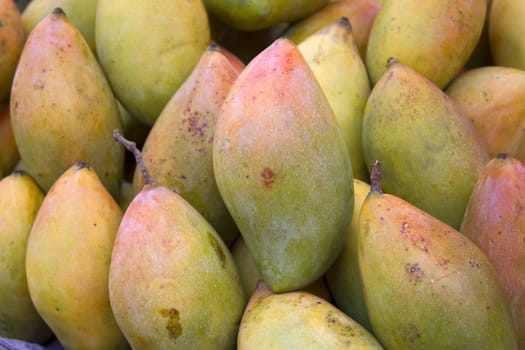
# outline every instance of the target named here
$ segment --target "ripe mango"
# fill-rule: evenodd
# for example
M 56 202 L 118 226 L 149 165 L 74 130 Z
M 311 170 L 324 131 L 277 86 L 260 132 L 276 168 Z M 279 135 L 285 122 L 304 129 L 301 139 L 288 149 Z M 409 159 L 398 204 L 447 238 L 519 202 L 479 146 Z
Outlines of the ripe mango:
M 525 15 L 525 3 L 521 0 L 492 0 L 491 8 L 489 12 L 488 29 L 489 44 L 493 59 L 495 65 L 504 66 L 525 70 L 525 42 L 522 35 L 525 31 L 525 23 L 523 19 Z
M 525 348 L 525 214 L 525 164 L 507 154 L 502 153 L 490 160 L 484 168 L 478 180 L 471 196 L 460 228 L 461 232 L 471 239 L 487 256 L 489 260 L 495 267 L 499 279 L 502 283 L 509 303 L 519 339 L 519 344 L 521 349 Z
M 369 37 L 366 58 L 366 63 L 372 83 L 375 84 L 387 69 L 386 63 L 388 58 L 393 57 L 417 71 L 439 87 L 444 88 L 460 71 L 471 55 L 481 35 L 487 10 L 486 0 L 384 0 L 375 18 Z
M 353 207 L 353 182 L 351 162 L 343 136 L 321 87 L 297 47 L 287 39 L 277 39 L 248 64 L 233 84 L 218 116 L 213 148 L 214 172 L 219 190 L 244 239 L 261 275 L 274 292 L 283 292 L 301 288 L 322 276 L 340 252 Z
M 487 147 L 491 158 L 500 153 L 506 153 L 523 160 L 525 156 L 525 106 L 522 102 L 525 98 L 525 71 L 516 68 L 497 66 L 488 66 L 466 71 L 455 79 L 445 91 L 456 103 L 462 112 L 472 123 L 482 138 Z
M 478 246 L 463 234 L 402 199 L 382 191 L 378 166 L 373 166 L 371 178 L 371 189 L 361 207 L 358 228 L 358 260 L 367 308 L 374 333 L 386 349 L 509 349 L 517 349 L 517 338 L 508 303 L 494 267 Z
M 419 73 L 408 66 L 390 59 L 388 70 L 373 88 L 368 100 L 363 121 L 363 145 L 365 160 L 370 169 L 377 159 L 382 163 L 384 168 L 382 182 L 385 191 L 400 197 L 455 228 L 459 228 L 470 194 L 480 173 L 489 159 L 488 152 L 485 145 L 471 123 L 459 110 L 456 103 L 434 84 Z
M 114 198 L 118 198 L 124 165 L 124 148 L 113 140 L 112 134 L 113 128 L 121 128 L 120 116 L 115 98 L 106 78 L 95 56 L 78 30 L 74 27 L 60 8 L 56 8 L 33 29 L 26 42 L 13 82 L 10 104 L 12 126 L 17 146 L 25 168 L 34 178 L 46 193 L 61 174 L 77 161 L 84 161 L 94 168 L 100 179 Z
M 20 158 L 11 124 L 9 103 L 4 104 L 0 105 L 0 173 L 9 174 L 13 170 Z
M 212 44 L 206 49 L 192 73 L 172 97 L 153 126 L 146 139 L 141 152 L 145 165 L 157 182 L 177 192 L 202 214 L 221 236 L 227 245 L 233 243 L 239 232 L 221 197 L 216 185 L 213 168 L 212 148 L 217 116 L 220 108 L 233 82 L 238 77 L 238 72 L 216 45 Z M 138 193 L 144 184 L 143 176 L 137 166 L 134 175 L 133 182 L 134 194 Z
M 240 350 L 269 349 L 283 350 L 288 349 L 332 349 L 379 350 L 383 348 L 374 336 L 359 324 L 327 301 L 307 292 L 302 291 L 274 294 L 262 280 L 251 298 L 240 323 L 237 348 Z
M 115 237 L 122 215 L 121 209 L 103 185 L 93 169 L 86 163 L 76 162 L 59 177 L 45 197 L 33 224 L 27 245 L 26 264 L 27 281 L 31 298 L 39 313 L 53 331 L 65 349 L 130 349 L 128 344 L 117 324 L 110 306 L 108 283 L 111 256 Z
M 211 225 L 186 201 L 173 191 L 163 186 L 147 183 L 129 204 L 119 227 L 111 259 L 109 282 L 110 301 L 117 321 L 133 349 L 233 349 L 236 341 L 237 330 L 245 305 L 245 297 L 233 259 L 228 249 Z
M 13 0 L 0 0 L 0 41 L 1 45 L 0 56 L 0 103 L 3 103 L 8 98 L 16 68 L 23 48 L 26 37 L 24 31 L 21 15 Z
M 363 156 L 362 141 L 362 123 L 365 106 L 371 89 L 366 68 L 359 54 L 351 25 L 347 17 L 342 17 L 316 32 L 297 45 L 298 48 L 312 70 L 324 93 L 333 111 L 334 115 L 344 137 L 351 160 L 353 176 L 367 182 L 369 178 L 368 170 Z
M 0 337 L 13 338 L 35 343 L 43 343 L 50 339 L 53 334 L 34 306 L 28 289 L 25 263 L 28 241 L 32 226 L 43 199 L 45 195 L 33 179 L 26 173 L 22 171 L 15 171 L 0 181 Z
M 358 262 L 357 238 L 359 221 L 359 216 L 362 204 L 370 191 L 370 184 L 354 178 L 354 208 L 352 220 L 347 230 L 347 236 L 342 250 L 335 261 L 326 274 L 326 280 L 335 304 L 340 309 L 367 329 L 371 331 L 372 329 L 366 308 L 365 298 L 363 293 L 363 289 Z
M 64 11 L 71 22 L 80 32 L 93 52 L 96 52 L 95 43 L 95 20 L 96 8 L 98 0 L 31 0 L 22 13 L 22 21 L 26 35 L 28 35 L 36 25 L 50 13 L 54 8 L 59 7 Z
M 380 6 L 379 2 L 375 0 L 340 0 L 331 2 L 331 3 L 307 17 L 291 24 L 286 30 L 283 35 L 298 44 L 314 33 L 329 25 L 342 17 L 347 17 L 350 23 L 355 42 L 361 57 L 364 61 L 366 57 L 366 49 L 371 28 Z

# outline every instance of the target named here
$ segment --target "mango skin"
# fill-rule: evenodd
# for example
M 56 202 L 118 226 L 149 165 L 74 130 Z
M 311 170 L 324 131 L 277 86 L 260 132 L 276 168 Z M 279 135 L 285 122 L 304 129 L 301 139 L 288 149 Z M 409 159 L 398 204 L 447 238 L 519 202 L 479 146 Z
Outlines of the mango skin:
M 13 338 L 35 343 L 43 343 L 51 338 L 53 333 L 38 313 L 34 306 L 30 296 L 27 284 L 25 259 L 30 231 L 43 199 L 44 194 L 33 179 L 25 172 L 17 171 L 6 177 L 0 181 L 0 303 L 0 337 Z
M 523 19 L 525 15 L 525 2 L 518 0 L 492 0 L 492 4 L 489 12 L 488 33 L 490 48 L 495 65 L 510 67 L 525 70 L 525 42 L 522 35 L 525 31 L 525 23 Z
M 347 230 L 347 236 L 341 252 L 326 274 L 326 280 L 335 304 L 340 309 L 367 329 L 371 331 L 372 327 L 368 316 L 358 262 L 358 234 L 359 216 L 362 204 L 370 191 L 370 184 L 354 178 L 354 207 L 352 220 Z
M 230 26 L 246 31 L 251 31 L 263 29 L 282 22 L 292 22 L 311 14 L 328 4 L 330 0 L 250 0 L 246 1 L 230 0 L 203 0 L 207 10 L 223 22 Z
M 464 235 L 398 197 L 377 191 L 373 187 L 361 208 L 358 231 L 358 258 L 366 303 L 374 334 L 386 349 L 517 349 L 516 333 L 513 327 L 509 306 L 493 265 L 479 248 Z
M 448 87 L 446 92 L 456 103 L 462 112 L 472 123 L 482 138 L 488 149 L 491 159 L 500 153 L 506 153 L 523 160 L 525 156 L 525 106 L 522 102 L 525 98 L 525 71 L 511 67 L 493 66 L 488 66 L 466 71 L 455 79 Z
M 242 236 L 239 236 L 230 249 L 235 263 L 238 269 L 241 282 L 244 291 L 248 300 L 252 296 L 256 289 L 259 281 L 262 280 L 262 276 L 258 270 L 254 261 L 250 254 Z M 321 278 L 306 286 L 301 290 L 314 294 L 327 301 L 331 302 L 331 295 L 324 277 L 323 275 Z
M 331 3 L 307 17 L 290 25 L 283 34 L 287 38 L 298 44 L 314 33 L 334 22 L 342 17 L 347 17 L 350 23 L 357 48 L 361 57 L 364 61 L 366 57 L 366 49 L 371 28 L 380 6 L 376 0 L 340 0 Z
M 9 96 L 12 82 L 21 53 L 23 49 L 26 37 L 24 31 L 21 14 L 13 0 L 0 0 L 0 23 L 3 23 L 0 27 L 0 41 L 2 44 L 2 50 L 0 50 L 0 103 L 3 103 Z
M 240 323 L 237 348 L 241 350 L 262 349 L 358 349 L 362 350 L 383 349 L 375 337 L 359 324 L 327 301 L 312 294 L 303 291 L 274 294 L 262 281 L 252 296 Z
M 97 4 L 98 0 L 32 0 L 24 9 L 22 13 L 22 20 L 25 33 L 28 35 L 36 25 L 57 7 L 61 8 L 71 22 L 80 32 L 93 52 L 96 52 L 95 43 L 95 17 Z
M 124 164 L 124 148 L 113 140 L 113 129 L 121 129 L 120 116 L 115 98 L 102 70 L 93 53 L 79 32 L 69 21 L 62 11 L 57 10 L 52 12 L 34 28 L 27 40 L 14 78 L 10 102 L 11 123 L 20 155 L 24 162 L 24 166 L 46 193 L 58 177 L 76 161 L 83 161 L 90 164 L 113 197 L 118 199 Z
M 525 239 L 525 167 L 523 163 L 507 154 L 499 154 L 488 163 L 481 174 L 470 198 L 462 223 L 460 231 L 478 245 L 495 267 L 499 278 L 502 283 L 510 305 L 518 336 L 520 349 L 525 348 L 525 247 L 523 243 Z
M 134 0 L 98 0 L 95 25 L 96 47 L 99 61 L 118 99 L 129 112 L 145 124 L 152 125 L 170 98 L 189 75 L 210 42 L 208 18 L 201 0 L 154 0 L 150 1 Z
M 213 45 L 206 49 L 194 70 L 173 96 L 163 110 L 146 138 L 142 151 L 143 160 L 151 175 L 161 184 L 177 192 L 202 214 L 221 236 L 227 245 L 233 243 L 239 232 L 221 197 L 215 181 L 212 157 L 212 148 L 217 116 L 220 108 L 232 84 L 239 74 L 230 62 L 221 52 L 217 46 Z M 133 190 L 136 195 L 145 183 L 139 168 L 136 167 L 133 179 Z
M 20 158 L 11 123 L 9 103 L 0 105 L 0 173 L 9 174 L 15 167 Z
M 359 54 L 351 25 L 347 18 L 340 18 L 316 32 L 297 45 L 298 48 L 310 67 L 321 87 L 333 111 L 339 127 L 344 137 L 351 160 L 353 176 L 367 182 L 369 178 L 367 166 L 363 157 L 362 140 L 362 121 L 367 100 L 371 89 L 366 68 Z
M 57 180 L 42 202 L 31 231 L 27 246 L 26 269 L 29 292 L 37 310 L 53 331 L 65 349 L 130 349 L 115 320 L 109 303 L 108 280 L 110 261 L 115 237 L 122 215 L 121 209 L 100 181 L 94 170 L 85 163 L 76 162 Z
M 147 185 L 132 200 L 122 219 L 115 242 L 111 262 L 109 284 L 110 301 L 117 320 L 133 349 L 234 349 L 238 327 L 246 302 L 235 264 L 229 251 L 211 225 L 187 202 L 179 195 L 163 186 Z
M 442 89 L 457 75 L 472 53 L 481 35 L 487 9 L 486 0 L 384 0 L 375 19 L 369 37 L 366 58 L 366 62 L 372 84 L 375 84 L 387 69 L 386 65 L 388 58 L 393 57 L 416 70 Z
M 273 291 L 282 292 L 301 288 L 317 279 L 326 272 L 340 251 L 353 208 L 353 181 L 351 163 L 343 137 L 324 94 L 303 57 L 293 43 L 286 39 L 278 39 L 249 63 L 233 84 L 223 105 L 217 121 L 213 152 L 214 170 L 218 188 L 244 239 L 261 275 Z
M 389 69 L 373 89 L 368 100 L 363 121 L 363 144 L 365 160 L 370 170 L 375 161 L 379 160 L 383 164 L 382 185 L 385 191 L 400 197 L 455 228 L 459 228 L 470 194 L 478 177 L 489 158 L 487 149 L 479 135 L 466 117 L 462 115 L 454 101 L 434 84 L 411 68 L 399 62 L 391 61 Z

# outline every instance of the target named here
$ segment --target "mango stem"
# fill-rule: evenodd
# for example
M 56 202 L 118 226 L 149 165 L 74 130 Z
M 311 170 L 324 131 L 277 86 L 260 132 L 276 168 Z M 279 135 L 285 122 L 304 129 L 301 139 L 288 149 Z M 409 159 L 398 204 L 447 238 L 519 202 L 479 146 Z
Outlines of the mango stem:
M 115 140 L 122 144 L 124 147 L 134 155 L 136 162 L 143 176 L 145 185 L 150 185 L 155 183 L 154 178 L 150 174 L 146 167 L 141 153 L 136 146 L 136 143 L 128 140 L 123 136 L 120 133 L 118 129 L 114 129 L 113 133 Z
M 383 194 L 380 181 L 381 171 L 381 166 L 380 162 L 376 159 L 372 168 L 370 180 L 371 182 L 371 191 Z

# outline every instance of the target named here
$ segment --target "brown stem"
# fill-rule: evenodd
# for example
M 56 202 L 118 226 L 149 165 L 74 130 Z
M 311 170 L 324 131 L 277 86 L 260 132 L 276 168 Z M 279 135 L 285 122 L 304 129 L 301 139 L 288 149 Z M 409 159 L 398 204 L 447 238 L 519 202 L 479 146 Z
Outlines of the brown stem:
M 141 153 L 136 146 L 136 143 L 128 140 L 121 135 L 118 129 L 114 129 L 113 133 L 115 140 L 121 143 L 128 151 L 132 152 L 134 156 L 138 166 L 143 176 L 145 185 L 150 185 L 155 183 L 154 178 L 150 174 L 145 165 Z
M 371 191 L 383 194 L 380 181 L 381 171 L 381 166 L 380 161 L 376 160 L 372 168 L 371 175 Z

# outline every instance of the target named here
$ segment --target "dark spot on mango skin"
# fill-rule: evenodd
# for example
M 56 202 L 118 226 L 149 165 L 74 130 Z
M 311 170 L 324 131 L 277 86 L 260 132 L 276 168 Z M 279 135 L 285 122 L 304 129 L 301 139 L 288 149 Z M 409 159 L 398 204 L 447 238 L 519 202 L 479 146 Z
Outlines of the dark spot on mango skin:
M 216 238 L 214 236 L 211 232 L 208 232 L 208 237 L 212 247 L 216 253 L 218 257 L 221 262 L 221 265 L 224 269 L 225 265 L 225 258 L 226 258 L 225 254 Z
M 409 278 L 411 282 L 415 285 L 420 282 L 421 282 L 424 276 L 424 272 L 420 267 L 418 263 L 406 263 L 405 267 L 405 271 L 409 274 Z
M 261 175 L 263 185 L 268 188 L 275 182 L 275 178 L 276 176 L 275 174 L 270 168 L 266 167 L 262 170 Z
M 412 324 L 408 324 L 408 332 L 407 337 L 409 341 L 413 343 L 418 341 L 421 339 L 421 335 L 416 325 Z
M 480 267 L 479 263 L 475 261 L 469 261 L 469 266 L 473 268 L 479 269 Z
M 325 319 L 329 328 L 332 328 L 333 331 L 344 337 L 351 337 L 356 335 L 355 329 L 351 326 L 352 325 L 342 323 L 339 318 L 330 311 L 328 311 L 326 316 Z
M 166 328 L 168 331 L 169 335 L 172 339 L 176 339 L 182 335 L 182 327 L 180 323 L 180 316 L 178 310 L 174 308 L 168 309 L 161 309 L 160 312 L 161 316 L 167 318 Z

